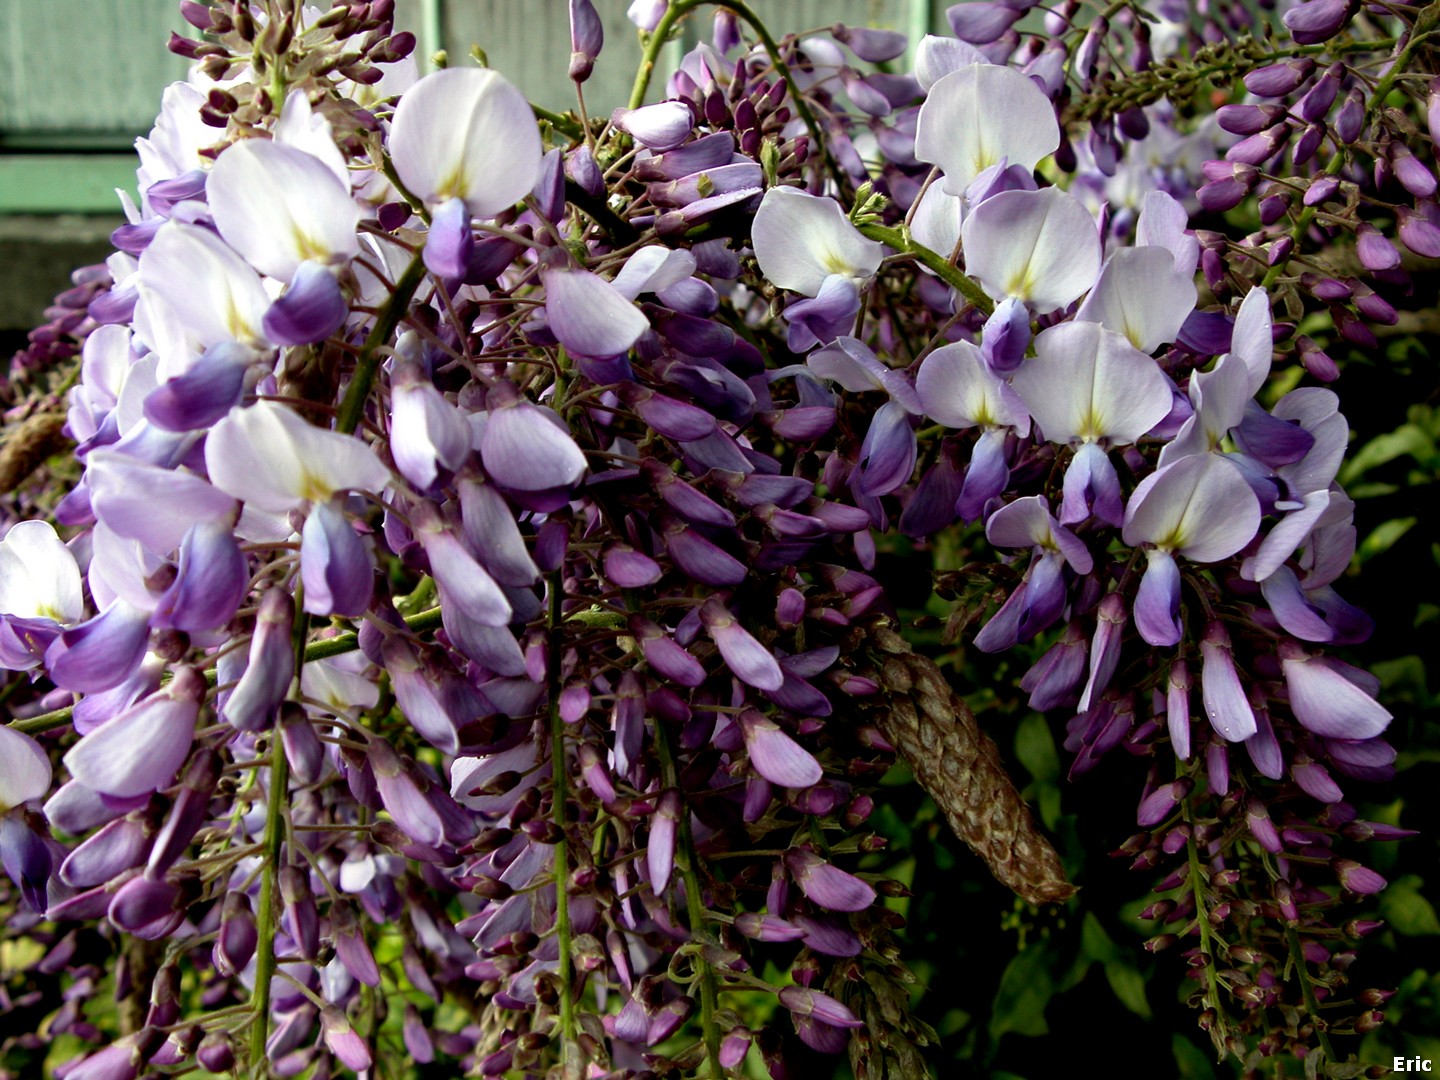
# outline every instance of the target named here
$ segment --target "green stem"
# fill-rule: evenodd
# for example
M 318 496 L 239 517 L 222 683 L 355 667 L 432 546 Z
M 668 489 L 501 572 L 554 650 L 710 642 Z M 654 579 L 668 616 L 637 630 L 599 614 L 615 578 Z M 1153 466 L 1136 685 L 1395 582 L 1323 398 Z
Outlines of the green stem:
M 1196 921 L 1206 982 L 1206 1004 L 1214 1011 L 1215 1019 L 1211 1037 L 1217 1048 L 1223 1051 L 1227 1027 L 1212 948 L 1211 931 L 1203 888 L 1204 872 L 1195 838 L 1195 817 L 1190 796 L 1181 801 L 1184 819 L 1188 826 L 1187 847 L 1190 886 L 1195 906 Z
M 277 925 L 275 891 L 284 833 L 283 812 L 288 797 L 288 764 L 278 730 L 272 730 L 270 752 L 270 781 L 261 856 L 263 861 L 257 916 L 257 943 L 254 991 L 251 1001 L 254 1012 L 250 1029 L 249 1070 L 253 1080 L 263 1080 L 269 1073 L 266 1055 L 268 1032 L 271 981 L 275 973 L 274 939 Z
M 1340 1062 L 1330 1041 L 1325 1021 L 1320 1017 L 1320 1007 L 1305 965 L 1306 961 L 1296 927 L 1287 924 L 1285 933 L 1291 961 L 1296 971 L 1302 991 L 1303 998 L 1319 1043 L 1328 1063 L 1336 1063 Z
M 379 312 L 374 326 L 362 347 L 355 371 L 340 406 L 337 422 L 337 431 L 351 435 L 357 429 L 362 418 L 371 385 L 382 361 L 378 350 L 388 342 L 425 275 L 425 270 L 421 253 L 417 252 L 396 284 L 395 289 Z
M 573 139 L 578 139 L 583 137 L 585 133 L 583 127 L 572 117 L 549 110 L 532 102 L 531 107 L 532 111 L 536 117 L 549 123 L 558 131 Z
M 682 807 L 678 830 L 676 860 L 684 881 L 690 932 L 700 946 L 696 953 L 696 961 L 700 970 L 701 1023 L 710 1077 L 719 1080 L 726 1074 L 720 1062 L 720 1034 L 716 1021 L 718 1009 L 718 985 L 714 970 L 704 954 L 704 946 L 717 943 L 706 925 L 706 915 L 702 899 L 702 889 L 688 808 Z M 668 730 L 663 720 L 655 720 L 655 743 L 660 761 L 662 782 L 666 788 L 680 791 L 678 770 Z
M 563 573 L 557 570 L 549 576 L 550 599 L 548 623 L 548 683 L 552 797 L 552 819 L 561 833 L 554 849 L 553 864 L 556 892 L 556 924 L 559 951 L 558 962 L 560 1029 L 563 1076 L 579 1075 L 581 1066 L 573 994 L 573 933 L 568 907 L 569 855 L 565 819 L 568 785 L 565 755 L 565 724 L 559 709 L 564 638 L 563 621 Z
M 973 306 L 987 316 L 993 312 L 994 303 L 976 282 L 939 254 L 915 241 L 906 227 L 888 227 L 874 222 L 856 226 L 862 235 L 881 242 L 901 252 L 909 255 L 936 273 L 940 278 L 953 287 Z

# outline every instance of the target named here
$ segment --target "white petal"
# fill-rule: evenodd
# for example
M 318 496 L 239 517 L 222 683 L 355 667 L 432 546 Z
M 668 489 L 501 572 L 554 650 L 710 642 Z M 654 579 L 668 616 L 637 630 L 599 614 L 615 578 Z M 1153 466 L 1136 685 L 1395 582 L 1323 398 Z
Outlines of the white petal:
M 945 426 L 960 429 L 976 426 L 1025 426 L 1028 420 L 1011 395 L 1005 395 L 1003 382 L 986 367 L 976 346 L 967 342 L 957 342 L 934 350 L 922 363 L 916 378 L 916 387 L 925 413 Z
M 1193 277 L 1199 261 L 1199 245 L 1195 237 L 1186 231 L 1189 222 L 1186 210 L 1174 197 L 1158 189 L 1146 193 L 1137 219 L 1135 242 L 1136 246 L 1156 246 L 1165 248 L 1172 253 L 1176 272 Z
M 162 226 L 140 259 L 140 283 L 158 293 L 203 348 L 234 339 L 248 345 L 266 346 L 261 324 L 271 302 L 257 273 L 219 237 L 205 228 L 173 222 Z
M 807 194 L 793 187 L 777 187 L 766 191 L 752 225 L 753 247 L 762 272 L 775 286 L 814 298 L 829 275 L 836 274 L 863 280 L 875 274 L 883 255 L 883 245 L 860 234 L 836 201 Z
M 152 552 L 160 556 L 177 549 L 186 532 L 196 523 L 223 520 L 236 511 L 235 499 L 207 481 L 183 469 L 167 469 L 143 462 L 118 451 L 95 450 L 86 458 L 92 504 L 96 517 L 119 536 L 139 541 Z
M 1192 276 L 1174 270 L 1174 258 L 1169 250 L 1161 247 L 1135 247 L 1117 250 L 1107 259 L 1097 282 L 1075 315 L 1077 319 L 1093 321 L 1124 335 L 1142 352 L 1151 353 L 1161 344 L 1174 341 L 1179 328 L 1195 307 L 1197 293 Z
M 327 165 L 309 153 L 272 141 L 255 138 L 236 143 L 219 156 L 207 182 L 208 201 L 221 235 L 259 271 L 287 282 L 301 263 L 310 260 L 331 263 L 346 261 L 359 253 L 356 228 L 361 210 Z
M 989 64 L 971 64 L 947 74 L 933 84 L 918 116 L 915 150 L 916 159 L 938 165 L 943 172 L 945 189 L 952 195 L 961 196 L 974 177 L 1003 158 L 1028 170 L 1059 146 L 1060 135 L 1052 104 L 1030 78 L 1013 69 Z
M 492 217 L 515 203 L 533 188 L 540 175 L 542 150 L 537 125 L 525 95 L 491 69 L 450 68 L 426 76 L 403 95 L 392 122 L 390 150 L 403 183 L 416 195 L 432 205 L 460 196 L 475 217 Z
M 212 428 L 206 441 L 206 466 L 213 483 L 222 490 L 263 510 L 282 512 L 299 506 L 305 500 L 324 502 L 340 490 L 380 491 L 390 482 L 390 473 L 368 446 L 357 438 L 315 427 L 288 408 L 275 402 L 261 401 L 247 408 L 238 407 Z
M 277 143 L 292 147 L 318 159 L 328 168 L 348 193 L 351 185 L 349 171 L 343 155 L 335 142 L 331 125 L 323 114 L 314 112 L 304 90 L 292 90 L 287 97 L 282 113 L 274 128 L 274 138 Z
M 1150 475 L 1136 489 L 1129 500 L 1122 535 L 1127 544 L 1137 545 L 1145 541 L 1181 554 L 1197 562 L 1213 562 L 1232 555 L 1253 539 L 1261 518 L 1258 500 L 1239 470 L 1221 455 L 1207 454 L 1186 457 Z
M 987 63 L 984 54 L 974 47 L 957 39 L 926 34 L 916 49 L 914 73 L 923 91 L 928 92 L 943 77 L 966 66 Z
M 63 625 L 73 624 L 83 617 L 84 607 L 79 570 L 74 556 L 47 522 L 30 520 L 19 522 L 11 527 L 0 544 L 0 613 L 27 618 L 50 618 Z
M 38 743 L 29 736 L 0 725 L 0 814 L 31 800 L 42 797 L 50 787 L 52 772 L 48 757 Z
M 1273 353 L 1272 325 L 1273 321 L 1269 297 L 1265 290 L 1257 286 L 1247 293 L 1236 315 L 1230 353 L 1243 360 L 1250 373 L 1248 395 L 1253 396 L 1260 390 L 1269 374 Z
M 1011 383 L 1050 442 L 1107 440 L 1112 446 L 1134 441 L 1160 421 L 1171 409 L 1170 385 L 1154 360 L 1137 350 L 1125 338 L 1094 323 L 1070 321 L 1046 329 L 1035 340 L 1036 356 L 1024 361 Z
M 912 215 L 910 228 L 912 238 L 923 246 L 948 259 L 959 243 L 964 204 L 960 198 L 947 192 L 942 183 L 933 183 L 926 189 Z
M 979 279 L 993 297 L 1012 296 L 1025 301 L 1039 314 L 1066 306 L 1093 285 L 1100 268 L 1101 247 L 1094 219 L 1079 200 L 1056 187 L 1035 191 L 1007 191 L 985 200 L 969 214 L 961 228 L 967 272 Z
M 686 280 L 695 273 L 696 265 L 694 255 L 683 249 L 669 249 L 656 243 L 640 249 L 631 255 L 612 283 L 614 289 L 631 302 L 643 292 L 655 293 Z

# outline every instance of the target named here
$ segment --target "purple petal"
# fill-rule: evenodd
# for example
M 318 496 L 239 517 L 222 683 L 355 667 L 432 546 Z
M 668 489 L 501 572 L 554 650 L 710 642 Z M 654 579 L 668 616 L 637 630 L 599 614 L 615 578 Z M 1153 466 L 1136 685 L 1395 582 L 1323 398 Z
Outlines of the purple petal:
M 152 620 L 155 627 L 169 627 L 192 632 L 222 627 L 233 618 L 248 590 L 250 574 L 248 564 L 228 524 L 219 522 L 203 523 L 193 525 L 180 545 L 177 577 L 158 602 Z
M 774 784 L 784 787 L 801 788 L 812 786 L 821 780 L 823 773 L 818 761 L 775 723 L 753 709 L 740 714 L 739 722 L 751 762 L 757 773 Z
M 1367 693 L 1348 679 L 1326 657 L 1310 655 L 1293 643 L 1286 642 L 1281 645 L 1281 659 L 1292 710 L 1297 720 L 1307 729 L 1330 739 L 1361 740 L 1376 737 L 1389 726 L 1393 716 Z
M 169 431 L 188 431 L 208 427 L 221 419 L 241 401 L 245 374 L 255 357 L 254 351 L 233 342 L 223 342 L 210 348 L 184 374 L 162 383 L 144 399 L 144 414 L 151 422 Z
M 349 313 L 349 306 L 341 286 L 330 269 L 320 263 L 308 260 L 299 266 L 286 290 L 269 308 L 263 318 L 263 330 L 269 340 L 280 345 L 301 345 L 324 341 L 342 326 Z
M 359 616 L 369 607 L 374 585 L 374 565 L 370 552 L 342 511 L 332 501 L 316 502 L 302 528 L 301 558 L 304 610 L 312 614 Z
M 188 756 L 201 701 L 205 693 L 205 681 L 193 669 L 181 668 L 169 685 L 81 739 L 63 758 L 75 780 L 101 794 L 124 798 L 144 795 L 168 784 Z
M 832 911 L 851 912 L 864 910 L 876 901 L 876 893 L 870 885 L 860 879 L 833 866 L 814 853 L 804 849 L 791 849 L 784 857 L 786 867 L 805 896 L 820 907 Z
M 46 649 L 46 668 L 52 680 L 62 688 L 85 692 L 103 691 L 120 684 L 138 667 L 144 656 L 149 638 L 149 614 L 121 600 L 116 600 L 103 612 L 85 623 L 65 631 Z
M 1168 550 L 1147 549 L 1148 564 L 1137 593 L 1133 611 L 1137 629 L 1144 640 L 1153 646 L 1166 647 L 1175 645 L 1180 639 L 1182 630 L 1179 619 L 1180 570 Z
M 730 612 L 718 598 L 710 597 L 701 608 L 701 619 L 729 669 L 743 682 L 757 689 L 770 691 L 779 690 L 784 680 L 784 676 L 773 654 L 738 623 Z
M 1210 625 L 1201 644 L 1202 662 L 1202 698 L 1207 716 L 1215 730 L 1230 742 L 1244 741 L 1256 733 L 1257 723 L 1235 666 L 1229 636 L 1219 622 Z

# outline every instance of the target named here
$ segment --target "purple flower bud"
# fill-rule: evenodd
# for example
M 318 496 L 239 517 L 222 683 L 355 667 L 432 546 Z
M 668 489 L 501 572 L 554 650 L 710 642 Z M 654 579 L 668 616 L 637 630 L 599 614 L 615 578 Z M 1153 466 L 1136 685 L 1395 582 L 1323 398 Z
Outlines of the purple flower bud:
M 773 654 L 743 627 L 719 598 L 713 596 L 705 601 L 700 610 L 701 621 L 732 673 L 743 682 L 760 690 L 770 691 L 779 690 L 785 678 Z
M 1188 778 L 1182 778 L 1159 787 L 1141 802 L 1137 814 L 1137 823 L 1143 828 L 1152 828 L 1159 824 L 1174 811 L 1175 807 L 1193 790 L 1194 782 Z
M 647 867 L 652 887 L 657 896 L 663 895 L 669 882 L 673 868 L 677 834 L 677 830 L 685 810 L 680 794 L 673 789 L 667 789 L 659 798 L 655 813 L 651 819 L 649 837 L 646 850 Z
M 1440 229 L 1435 220 L 1438 215 L 1434 213 L 1435 203 L 1418 204 L 1415 212 L 1403 206 L 1398 209 L 1399 235 L 1402 242 L 1417 255 L 1428 258 L 1440 258 Z
M 144 877 L 137 877 L 130 880 L 116 891 L 107 911 L 110 920 L 117 928 L 145 940 L 156 940 L 167 936 L 183 922 L 185 897 L 178 886 L 167 881 L 153 881 Z
M 191 667 L 179 668 L 169 685 L 142 700 L 81 739 L 63 758 L 75 780 L 102 794 L 124 798 L 147 794 L 168 784 L 188 756 L 201 701 L 206 693 L 205 679 Z
M 333 1006 L 328 1006 L 321 1011 L 320 1019 L 323 1039 L 327 1047 L 344 1066 L 357 1072 L 369 1069 L 373 1062 L 372 1056 L 366 1043 L 354 1030 L 344 1012 Z
M 258 940 L 258 934 L 248 897 L 243 892 L 231 891 L 226 893 L 222 908 L 220 927 L 213 951 L 213 957 L 216 968 L 223 976 L 232 977 L 245 969 L 253 956 Z
M 444 826 L 437 811 L 418 785 L 412 771 L 384 739 L 374 739 L 369 744 L 367 757 L 374 774 L 374 782 L 382 802 L 401 829 L 414 840 L 431 847 L 439 848 L 445 845 Z
M 222 713 L 227 722 L 241 731 L 258 731 L 265 727 L 287 692 L 294 675 L 294 649 L 291 637 L 294 609 L 293 599 L 287 591 L 278 587 L 270 587 L 262 596 L 257 613 L 255 630 L 250 643 L 248 662 L 243 675 L 225 702 Z
M 1289 137 L 1292 128 L 1282 123 L 1244 139 L 1229 148 L 1226 152 L 1226 160 L 1255 166 L 1260 166 L 1281 150 Z
M 1338 378 L 1340 373 L 1338 365 L 1311 339 L 1302 335 L 1296 341 L 1302 366 L 1314 377 L 1324 382 L 1331 382 Z
M 1095 74 L 1097 60 L 1109 30 L 1108 20 L 1102 16 L 1098 16 L 1090 23 L 1085 36 L 1075 54 L 1072 66 L 1072 73 L 1078 76 L 1081 89 L 1088 90 Z M 997 60 L 991 62 L 1004 62 Z
M 549 513 L 565 505 L 585 475 L 586 461 L 564 424 L 553 412 L 520 399 L 513 386 L 501 383 L 487 394 L 488 415 L 478 437 L 478 447 L 485 470 L 494 481 L 526 509 Z M 546 278 L 552 282 L 557 275 L 553 273 Z
M 294 866 L 282 866 L 279 875 L 280 889 L 283 900 L 285 928 L 295 943 L 299 955 L 307 959 L 314 959 L 319 953 L 319 915 L 310 885 L 308 872 Z
M 1361 223 L 1356 232 L 1356 252 L 1362 264 L 1368 269 L 1375 271 L 1395 269 L 1400 265 L 1399 253 L 1391 242 L 1372 225 L 1368 223 Z
M 908 37 L 901 32 L 841 25 L 836 24 L 830 31 L 833 37 L 850 48 L 860 59 L 873 63 L 881 63 L 895 59 L 903 54 L 908 44 Z
M 1336 63 L 1330 66 L 1319 80 L 1304 95 L 1297 106 L 1297 110 L 1302 118 L 1312 124 L 1319 124 L 1328 113 L 1336 98 L 1346 72 L 1345 65 Z
M 1246 822 L 1252 834 L 1260 845 L 1266 850 L 1276 854 L 1281 853 L 1283 845 L 1272 821 L 1265 803 L 1254 794 L 1247 796 L 1246 809 Z
M 742 44 L 738 18 L 732 10 L 717 7 L 712 24 L 712 40 L 716 51 L 723 56 Z
M 1306 206 L 1314 206 L 1319 205 L 1335 196 L 1339 188 L 1339 181 L 1333 177 L 1327 176 L 1322 176 L 1312 180 L 1301 201 Z
M 407 1003 L 402 1024 L 402 1039 L 411 1058 L 422 1065 L 434 1061 L 435 1049 L 433 1040 L 418 1011 L 413 1005 Z
M 795 848 L 785 852 L 784 864 L 803 894 L 819 907 L 832 911 L 850 912 L 863 910 L 875 902 L 875 890 L 866 882 L 834 866 L 807 849 Z
M 184 853 L 195 834 L 208 816 L 209 804 L 220 777 L 222 762 L 218 752 L 205 746 L 193 756 L 183 775 L 182 784 L 169 816 L 157 835 L 149 856 L 146 873 L 153 878 L 161 877 Z
M 1096 627 L 1090 650 L 1089 677 L 1078 706 L 1083 713 L 1099 702 L 1118 664 L 1124 629 L 1129 618 L 1124 598 L 1117 593 L 1109 593 L 1101 600 L 1097 612 Z
M 740 714 L 739 722 L 751 763 L 757 773 L 771 782 L 784 787 L 805 788 L 818 783 L 823 775 L 819 762 L 776 724 L 751 708 Z
M 1256 721 L 1235 666 L 1230 639 L 1222 623 L 1216 621 L 1209 624 L 1201 643 L 1202 665 L 1202 698 L 1207 716 L 1215 730 L 1228 741 L 1239 742 L 1257 733 Z
M 380 986 L 380 973 L 374 957 L 361 931 L 352 908 L 343 901 L 333 901 L 329 913 L 331 932 L 337 956 L 348 972 L 358 981 L 374 988 Z
M 1336 117 L 1334 127 L 1337 135 L 1343 143 L 1348 145 L 1354 142 L 1359 136 L 1363 127 L 1366 113 L 1365 99 L 1357 87 L 1349 92 Z
M 731 586 L 741 584 L 749 574 L 748 568 L 740 561 L 706 538 L 698 531 L 672 519 L 663 527 L 667 550 L 676 567 L 693 580 L 714 587 Z
M 1307 163 L 1312 159 L 1322 143 L 1326 133 L 1326 129 L 1323 124 L 1311 124 L 1306 127 L 1292 149 L 1290 157 L 1292 164 L 1298 167 Z
M 1385 730 L 1393 717 L 1373 697 L 1348 677 L 1349 668 L 1324 656 L 1311 656 L 1296 643 L 1287 641 L 1280 645 L 1281 664 L 1289 693 L 1291 708 L 1297 720 L 1310 731 L 1328 738 L 1354 740 L 1373 738 Z
M 1286 115 L 1286 110 L 1283 106 L 1273 105 L 1224 105 L 1216 113 L 1216 119 L 1220 127 L 1227 132 L 1244 136 L 1254 135 L 1283 121 Z
M 679 101 L 668 101 L 632 110 L 617 109 L 612 118 L 614 125 L 624 131 L 645 147 L 660 152 L 668 151 L 680 146 L 690 135 L 694 126 L 694 120 L 689 106 Z
M 1244 76 L 1243 80 L 1247 90 L 1261 98 L 1279 98 L 1289 95 L 1311 76 L 1316 66 L 1313 60 L 1306 57 L 1286 61 L 1258 68 Z
M 639 645 L 647 663 L 662 677 L 681 686 L 696 687 L 704 681 L 705 673 L 703 666 L 658 625 L 638 614 L 630 617 L 629 626 Z
M 798 986 L 787 986 L 778 993 L 780 1003 L 798 1016 L 809 1017 L 821 1023 L 840 1028 L 854 1029 L 865 1027 L 847 1007 L 828 995 Z
M 317 261 L 307 260 L 298 267 L 285 291 L 266 311 L 262 323 L 265 337 L 278 345 L 301 345 L 322 342 L 342 326 L 349 314 L 349 304 L 335 275 L 329 267 Z M 427 245 L 426 254 L 428 259 L 431 247 Z M 465 236 L 469 236 L 467 222 Z
M 1359 5 L 1351 0 L 1306 0 L 1285 12 L 1283 22 L 1299 45 L 1315 45 L 1326 41 L 1338 34 L 1355 14 Z
M 1331 868 L 1336 874 L 1343 888 L 1350 892 L 1365 895 L 1378 893 L 1386 887 L 1387 882 L 1381 875 L 1352 860 L 1340 858 L 1331 861 Z
M 569 67 L 569 78 L 576 83 L 583 83 L 589 78 L 595 61 L 599 55 L 604 41 L 603 25 L 591 0 L 570 0 L 569 7 L 572 52 Z
M 750 1030 L 743 1026 L 737 1026 L 726 1033 L 721 1043 L 719 1058 L 722 1067 L 728 1069 L 736 1068 L 746 1056 L 750 1047 L 752 1038 Z
M 625 544 L 613 543 L 605 548 L 602 560 L 604 578 L 612 584 L 621 588 L 639 588 L 653 584 L 660 579 L 663 571 L 660 565 L 649 557 Z
M 734 925 L 736 930 L 746 937 L 764 942 L 784 942 L 798 940 L 804 936 L 804 931 L 791 923 L 772 915 L 748 912 L 736 917 Z
M 105 884 L 143 861 L 148 855 L 155 823 L 137 812 L 109 823 L 71 851 L 58 868 L 61 881 L 77 889 L 86 889 Z
M 308 515 L 302 528 L 301 559 L 304 610 L 310 614 L 359 616 L 368 608 L 373 592 L 373 556 L 336 501 L 316 502 Z
M 1401 143 L 1392 143 L 1390 156 L 1392 168 L 1397 179 L 1416 199 L 1427 199 L 1434 195 L 1437 189 L 1435 174 Z
M 143 1060 L 135 1045 L 135 1037 L 131 1036 L 121 1040 L 113 1045 L 92 1054 L 65 1073 L 66 1080 L 133 1080 L 138 1074 L 139 1065 Z
M 1314 761 L 1304 754 L 1297 754 L 1292 765 L 1291 774 L 1297 785 L 1310 796 L 1323 803 L 1339 803 L 1342 799 L 1344 794 L 1324 766 Z

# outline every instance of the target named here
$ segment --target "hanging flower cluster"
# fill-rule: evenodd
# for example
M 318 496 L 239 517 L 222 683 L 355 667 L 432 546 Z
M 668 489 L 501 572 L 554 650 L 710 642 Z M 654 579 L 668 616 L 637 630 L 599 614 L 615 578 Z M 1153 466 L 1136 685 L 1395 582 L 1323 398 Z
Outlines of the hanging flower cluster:
M 1072 23 L 1078 3 L 1049 11 L 1051 38 L 1019 32 L 1028 4 L 962 3 L 949 11 L 956 37 L 918 42 L 912 73 L 894 74 L 906 37 L 857 27 L 748 47 L 731 4 L 650 105 L 646 81 L 607 121 L 546 114 L 488 68 L 419 73 L 389 3 L 224 3 L 180 5 L 203 38 L 171 43 L 199 67 L 166 94 L 112 258 L 77 282 L 15 371 L 20 387 L 79 357 L 63 420 L 80 470 L 47 520 L 16 520 L 0 542 L 0 654 L 19 721 L 0 730 L 0 850 L 21 924 L 46 945 L 47 971 L 71 966 L 78 927 L 100 927 L 124 965 L 125 1036 L 65 1065 L 66 1080 L 123 1080 L 180 1069 L 319 1076 L 399 1053 L 477 1076 L 733 1075 L 753 1049 L 774 1077 L 793 1076 L 806 1051 L 849 1052 L 858 1076 L 920 1077 L 931 1032 L 910 1014 L 885 898 L 904 890 L 872 869 L 874 785 L 899 755 L 998 879 L 1032 904 L 1064 902 L 1074 890 L 966 706 L 931 661 L 910 647 L 875 560 L 899 536 L 916 546 L 967 529 L 983 570 L 941 574 L 936 585 L 986 654 L 1042 643 L 1020 684 L 1034 709 L 1062 720 L 1074 778 L 1119 748 L 1141 763 L 1136 866 L 1174 868 L 1151 912 L 1191 954 L 1204 1026 L 1241 1057 L 1269 1007 L 1305 1010 L 1339 978 L 1336 906 L 1385 884 L 1342 845 L 1401 834 L 1357 819 L 1340 783 L 1386 779 L 1394 757 L 1373 678 L 1326 651 L 1365 640 L 1371 621 L 1333 588 L 1355 551 L 1352 504 L 1336 481 L 1349 432 L 1335 392 L 1310 384 L 1271 394 L 1277 361 L 1329 382 L 1334 363 L 1272 314 L 1320 300 L 1352 341 L 1391 310 L 1369 283 L 1298 269 L 1314 228 L 1352 233 L 1362 266 L 1397 286 L 1399 255 L 1378 226 L 1346 215 L 1394 181 L 1416 200 L 1396 211 L 1401 242 L 1428 256 L 1436 185 L 1379 102 L 1399 84 L 1315 61 L 1355 7 L 1310 0 L 1284 16 L 1299 47 L 1262 67 L 1257 42 L 1206 43 L 1260 100 L 1222 108 L 1218 132 L 1160 100 L 1184 82 L 1183 49 L 1155 64 L 1149 21 Z M 1234 242 L 1191 221 L 1258 191 L 1269 234 Z M 584 83 L 604 41 L 591 0 L 571 0 L 571 78 Z M 652 59 L 697 0 L 631 5 Z M 1264 1052 L 1335 1052 L 1314 1017 Z M 762 991 L 784 1018 L 762 1027 L 730 1001 L 733 991 Z M 1374 178 L 1361 177 L 1351 147 L 1370 123 Z M 1096 70 L 1129 48 L 1135 81 Z M 76 1007 L 49 1030 L 95 1035 Z

